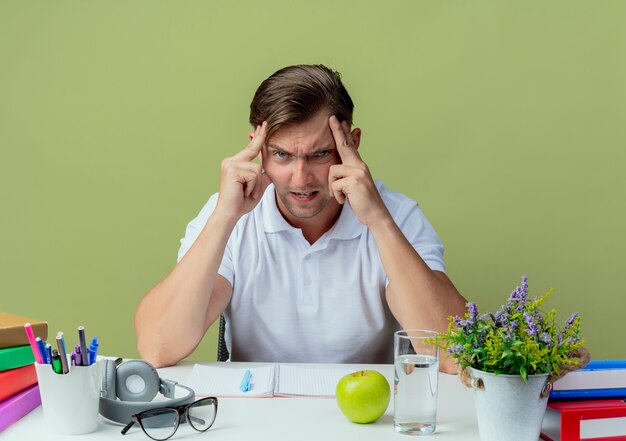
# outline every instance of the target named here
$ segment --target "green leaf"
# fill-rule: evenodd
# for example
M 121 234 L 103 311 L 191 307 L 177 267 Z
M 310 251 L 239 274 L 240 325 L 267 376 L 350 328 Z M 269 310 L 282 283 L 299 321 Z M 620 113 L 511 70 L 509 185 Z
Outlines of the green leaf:
M 524 381 L 526 381 L 528 377 L 527 370 L 525 366 L 520 366 L 519 372 L 522 377 Z

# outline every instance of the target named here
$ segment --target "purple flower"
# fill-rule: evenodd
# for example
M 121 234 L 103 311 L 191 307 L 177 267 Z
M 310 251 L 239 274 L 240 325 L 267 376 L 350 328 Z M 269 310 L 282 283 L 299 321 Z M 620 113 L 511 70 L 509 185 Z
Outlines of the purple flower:
M 529 335 L 536 336 L 538 335 L 538 328 L 534 321 L 533 317 L 528 313 L 526 312 L 525 311 L 523 315 L 525 319 L 528 326 L 528 328 L 526 331 Z
M 549 346 L 552 346 L 553 342 L 548 332 L 543 332 L 542 337 L 541 335 L 541 340 Z
M 575 312 L 569 317 L 566 323 L 569 326 L 571 326 L 574 322 L 578 315 L 578 312 Z
M 522 311 L 527 300 L 528 288 L 527 280 L 526 276 L 522 276 L 522 281 L 521 285 L 517 287 L 510 295 L 509 300 L 507 304 L 509 308 L 513 308 L 520 312 Z
M 453 320 L 456 326 L 461 329 L 466 330 L 467 325 L 467 321 L 457 316 L 455 316 Z
M 507 327 L 506 324 L 502 324 L 505 331 L 505 337 L 508 339 L 514 338 L 513 337 L 518 324 L 517 320 L 512 320 L 508 325 Z
M 468 325 L 473 326 L 475 323 L 478 316 L 478 310 L 477 305 L 473 302 L 469 302 L 467 306 L 469 314 Z
M 499 323 L 503 314 L 505 314 L 505 310 L 504 312 L 503 309 L 499 309 L 492 318 L 495 323 Z
M 557 342 L 558 346 L 562 345 L 563 339 L 562 335 L 563 334 L 559 333 L 557 335 Z
M 567 333 L 574 322 L 578 316 L 578 312 L 575 312 L 569 317 L 563 330 L 564 333 Z
M 462 345 L 458 345 L 454 347 L 449 347 L 447 348 L 447 352 L 451 354 L 458 354 L 462 351 L 463 347 Z
M 509 319 L 509 315 L 507 311 L 503 309 L 501 309 L 496 312 L 494 321 L 502 327 L 505 328 Z

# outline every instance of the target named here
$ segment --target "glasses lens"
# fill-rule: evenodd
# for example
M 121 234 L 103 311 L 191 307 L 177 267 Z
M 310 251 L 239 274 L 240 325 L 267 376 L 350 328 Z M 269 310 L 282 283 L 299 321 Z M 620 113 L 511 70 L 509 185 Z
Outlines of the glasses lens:
M 141 414 L 140 423 L 145 433 L 150 437 L 156 440 L 164 440 L 172 436 L 177 429 L 178 413 L 175 409 L 164 409 L 155 409 Z
M 205 431 L 210 428 L 214 421 L 215 420 L 217 408 L 216 399 L 211 397 L 199 400 L 192 404 L 188 409 L 189 422 L 193 427 L 195 429 L 199 431 Z

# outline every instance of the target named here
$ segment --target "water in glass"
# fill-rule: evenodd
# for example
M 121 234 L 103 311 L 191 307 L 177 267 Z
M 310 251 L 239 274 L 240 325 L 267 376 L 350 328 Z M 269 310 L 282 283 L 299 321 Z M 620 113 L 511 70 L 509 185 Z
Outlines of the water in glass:
M 439 360 L 433 356 L 413 354 L 405 354 L 397 357 L 395 364 L 394 424 L 396 432 L 409 433 L 417 435 L 434 433 L 436 427 L 436 419 Z

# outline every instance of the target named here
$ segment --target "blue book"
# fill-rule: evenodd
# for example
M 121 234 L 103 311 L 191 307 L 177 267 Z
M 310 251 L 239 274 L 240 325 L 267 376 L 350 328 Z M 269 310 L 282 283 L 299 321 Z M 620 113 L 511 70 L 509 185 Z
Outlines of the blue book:
M 553 388 L 550 394 L 550 400 L 582 400 L 593 399 L 626 398 L 626 360 L 595 360 L 590 362 L 585 368 L 569 373 L 554 383 Z

